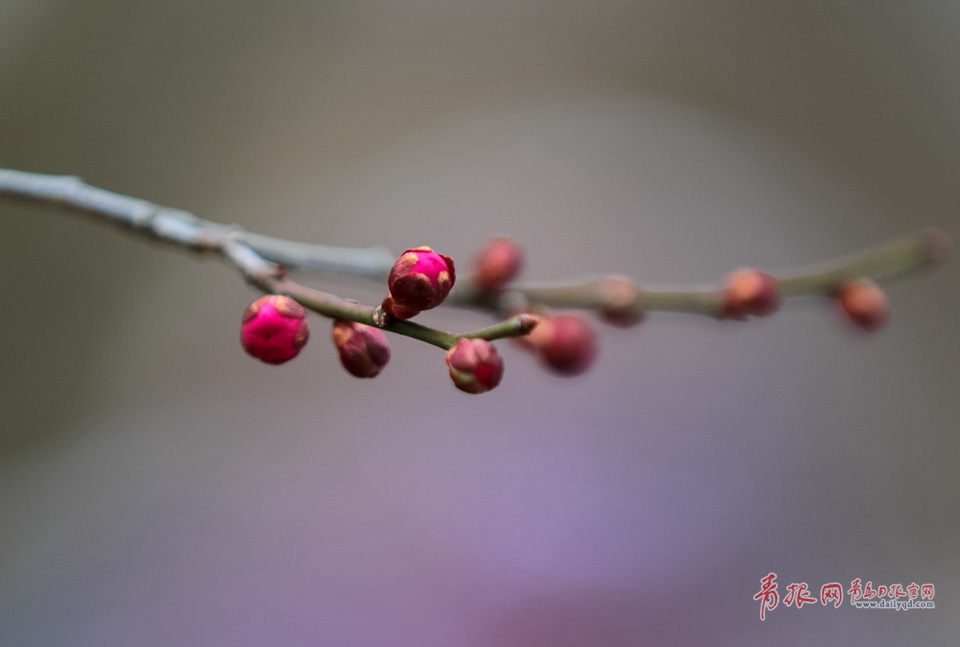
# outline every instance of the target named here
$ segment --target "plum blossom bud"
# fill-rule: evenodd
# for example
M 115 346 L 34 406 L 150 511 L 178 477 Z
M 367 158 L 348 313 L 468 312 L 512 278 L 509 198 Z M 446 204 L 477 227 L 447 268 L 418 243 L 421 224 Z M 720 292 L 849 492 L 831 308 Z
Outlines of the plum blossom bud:
M 596 333 L 584 319 L 574 315 L 555 315 L 551 316 L 541 316 L 539 325 L 525 338 L 518 338 L 521 342 L 537 351 L 544 363 L 555 372 L 562 375 L 577 375 L 583 373 L 592 365 L 597 353 L 597 342 Z
M 502 379 L 504 367 L 502 359 L 494 345 L 486 340 L 478 339 L 460 339 L 457 344 L 446 353 L 446 360 L 451 378 L 458 389 L 467 393 L 476 394 L 484 393 L 496 387 Z
M 242 346 L 248 354 L 269 364 L 279 365 L 297 356 L 309 338 L 309 325 L 306 319 L 306 310 L 291 298 L 279 295 L 269 295 L 260 298 L 251 303 L 244 312 L 242 320 L 241 337 Z
M 724 309 L 723 316 L 736 319 L 744 319 L 746 315 L 765 316 L 775 312 L 780 306 L 781 298 L 778 284 L 775 278 L 768 274 L 755 269 L 740 269 L 733 273 L 727 278 L 724 296 Z
M 482 291 L 489 292 L 498 291 L 515 278 L 521 269 L 524 261 L 524 251 L 523 247 L 509 238 L 499 237 L 491 240 L 478 254 L 475 260 L 476 277 L 477 287 Z
M 455 282 L 455 271 L 452 259 L 434 252 L 430 247 L 423 246 L 405 251 L 394 265 L 388 278 L 390 296 L 383 306 L 384 310 L 401 319 L 407 319 L 416 315 L 421 311 L 436 307 L 446 298 Z
M 889 318 L 890 306 L 886 295 L 874 282 L 864 279 L 850 280 L 843 284 L 836 293 L 842 310 L 850 320 L 859 327 L 868 331 L 874 331 L 884 326 Z
M 612 325 L 625 328 L 638 324 L 645 316 L 639 306 L 640 292 L 633 280 L 625 276 L 611 276 L 602 280 L 600 288 L 603 305 L 599 308 L 599 313 L 602 319 Z
M 390 348 L 385 334 L 377 328 L 345 320 L 336 320 L 333 325 L 332 332 L 332 340 L 338 351 L 341 364 L 351 375 L 360 378 L 371 378 L 377 376 L 389 361 L 391 354 Z

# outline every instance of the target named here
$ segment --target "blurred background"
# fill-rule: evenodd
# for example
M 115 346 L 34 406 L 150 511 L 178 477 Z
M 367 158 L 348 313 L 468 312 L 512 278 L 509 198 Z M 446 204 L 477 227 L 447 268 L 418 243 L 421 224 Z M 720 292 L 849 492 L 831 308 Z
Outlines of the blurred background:
M 890 327 L 871 338 L 853 334 L 826 303 L 790 303 L 778 317 L 739 325 L 658 313 L 631 331 L 601 328 L 601 356 L 591 372 L 576 380 L 550 376 L 513 344 L 499 343 L 508 368 L 500 389 L 476 398 L 453 389 L 440 350 L 392 336 L 393 361 L 376 381 L 356 381 L 339 367 L 325 320 L 312 318 L 313 339 L 298 360 L 278 369 L 248 358 L 237 343 L 241 312 L 256 295 L 226 266 L 135 240 L 77 217 L 0 203 L 0 261 L 6 307 L 0 326 L 0 642 L 4 645 L 345 645 L 532 646 L 955 644 L 960 578 L 958 264 L 888 286 L 894 309 Z M 655 283 L 711 280 L 741 266 L 786 267 L 850 252 L 933 223 L 960 234 L 960 5 L 950 0 L 774 3 L 761 1 L 457 0 L 275 2 L 0 0 L 0 167 L 80 176 L 99 186 L 273 235 L 339 245 L 432 246 L 466 264 L 490 235 L 512 234 L 529 249 L 528 279 L 617 272 Z M 937 610 L 901 612 L 810 607 L 774 610 L 762 624 L 754 594 L 768 571 L 777 572 L 781 597 L 790 583 L 935 583 Z M 440 310 L 421 316 L 428 324 L 459 331 L 487 325 L 484 315 Z M 334 284 L 343 295 L 373 302 L 383 288 L 350 281 Z

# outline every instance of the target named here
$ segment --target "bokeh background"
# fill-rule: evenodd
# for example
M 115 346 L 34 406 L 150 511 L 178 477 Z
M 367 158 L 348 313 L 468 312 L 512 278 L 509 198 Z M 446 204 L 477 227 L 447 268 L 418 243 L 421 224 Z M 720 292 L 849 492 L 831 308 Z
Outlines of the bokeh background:
M 632 331 L 601 329 L 602 356 L 590 374 L 573 380 L 549 376 L 516 346 L 500 343 L 508 368 L 501 388 L 480 398 L 453 389 L 439 351 L 409 339 L 393 338 L 394 361 L 376 381 L 357 381 L 341 371 L 321 318 L 302 357 L 279 369 L 245 357 L 237 341 L 241 311 L 255 295 L 226 266 L 150 245 L 77 218 L 3 203 L 0 207 L 0 261 L 5 309 L 0 324 L 0 645 L 640 646 L 661 645 L 956 644 L 960 576 L 958 262 L 921 279 L 890 284 L 893 322 L 876 337 L 855 335 L 824 302 L 791 303 L 779 316 L 741 326 L 661 313 Z M 429 244 L 466 264 L 490 235 L 511 234 L 527 246 L 531 280 L 618 271 L 654 283 L 710 280 L 740 266 L 785 267 L 846 253 L 932 223 L 960 232 L 960 5 L 949 0 L 835 2 L 555 0 L 273 1 L 1 0 L 0 5 L 0 167 L 80 175 L 96 185 L 279 236 L 348 246 Z M 761 624 L 753 595 L 769 570 L 789 582 L 935 583 L 937 610 L 908 612 L 778 608 Z M 432 311 L 423 321 L 457 331 L 487 324 L 479 313 Z M 381 287 L 341 281 L 339 292 L 371 302 Z

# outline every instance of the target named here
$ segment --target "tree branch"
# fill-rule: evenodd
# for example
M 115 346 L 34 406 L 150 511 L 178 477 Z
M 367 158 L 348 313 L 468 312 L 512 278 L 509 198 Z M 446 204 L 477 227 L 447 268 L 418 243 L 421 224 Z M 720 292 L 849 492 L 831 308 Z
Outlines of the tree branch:
M 201 219 L 189 213 L 89 186 L 78 178 L 69 176 L 52 176 L 0 169 L 0 197 L 87 215 L 99 221 L 147 238 L 185 249 L 216 254 L 236 268 L 248 282 L 267 293 L 288 295 L 308 309 L 327 317 L 378 326 L 387 331 L 416 339 L 449 350 L 463 337 L 480 337 L 489 341 L 526 334 L 536 325 L 536 317 L 514 317 L 498 325 L 476 332 L 458 335 L 436 330 L 413 322 L 392 320 L 377 315 L 377 308 L 362 305 L 306 286 L 286 278 L 285 266 L 339 271 L 371 277 L 386 277 L 395 259 L 385 248 L 354 249 L 305 244 L 246 232 L 241 228 Z
M 447 349 L 463 336 L 490 339 L 527 334 L 535 323 L 511 319 L 481 331 L 459 335 L 437 331 L 411 322 L 390 320 L 377 310 L 310 288 L 286 278 L 283 270 L 300 268 L 339 272 L 385 281 L 396 258 L 384 247 L 357 249 L 308 244 L 248 232 L 239 227 L 203 220 L 189 213 L 92 187 L 75 177 L 44 175 L 0 169 L 0 197 L 85 214 L 136 234 L 193 251 L 217 253 L 234 265 L 248 281 L 266 292 L 285 294 L 321 315 L 373 325 Z M 652 311 L 684 312 L 722 318 L 725 306 L 725 287 L 635 287 L 625 297 L 623 289 L 625 277 L 603 276 L 566 281 L 512 285 L 498 295 L 480 291 L 472 280 L 461 281 L 446 303 L 504 313 L 522 312 L 528 308 L 544 309 L 561 308 L 642 313 Z M 946 260 L 953 244 L 948 233 L 936 228 L 927 228 L 853 255 L 815 265 L 772 273 L 783 297 L 831 296 L 844 281 L 857 278 L 888 280 Z

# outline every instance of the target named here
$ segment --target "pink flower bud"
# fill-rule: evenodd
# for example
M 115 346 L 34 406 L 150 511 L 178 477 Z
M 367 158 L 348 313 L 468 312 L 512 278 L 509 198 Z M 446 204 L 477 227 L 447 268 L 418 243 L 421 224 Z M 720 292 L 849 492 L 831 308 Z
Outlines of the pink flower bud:
M 496 387 L 502 379 L 504 367 L 502 359 L 494 345 L 486 340 L 478 339 L 461 339 L 455 346 L 446 353 L 446 362 L 449 368 L 450 376 L 456 387 L 462 391 L 473 394 L 485 393 Z
M 884 326 L 889 318 L 890 306 L 886 295 L 874 282 L 864 279 L 847 281 L 837 290 L 837 296 L 842 310 L 851 321 L 862 329 L 869 331 L 874 331 Z
M 455 271 L 452 259 L 434 252 L 431 248 L 425 246 L 405 251 L 394 265 L 388 279 L 388 284 L 392 301 L 391 313 L 399 319 L 408 319 L 422 311 L 436 307 L 446 298 L 455 282 Z
M 242 320 L 241 337 L 242 346 L 247 353 L 269 364 L 279 365 L 297 356 L 309 338 L 309 325 L 306 319 L 306 310 L 291 298 L 279 295 L 269 295 L 260 298 L 251 303 L 244 312 Z
M 524 248 L 509 238 L 494 238 L 479 252 L 475 260 L 476 276 L 477 287 L 482 291 L 490 292 L 499 290 L 516 277 L 522 267 L 524 259 Z
M 527 337 L 518 339 L 538 352 L 545 364 L 555 372 L 564 375 L 575 375 L 583 373 L 592 365 L 597 353 L 597 335 L 587 322 L 578 316 L 572 315 L 542 316 L 540 322 Z
M 768 274 L 755 269 L 741 269 L 731 274 L 727 279 L 724 295 L 724 309 L 723 316 L 736 319 L 744 319 L 746 315 L 765 316 L 774 312 L 779 308 L 781 299 L 778 284 L 775 278 Z
M 604 279 L 600 285 L 602 305 L 599 311 L 600 316 L 609 324 L 620 327 L 630 327 L 640 322 L 644 317 L 644 312 L 639 308 L 640 291 L 629 277 L 621 276 L 611 276 Z
M 333 325 L 332 332 L 332 340 L 339 353 L 340 362 L 349 373 L 359 378 L 371 378 L 377 376 L 390 360 L 391 352 L 386 336 L 380 329 L 345 320 L 336 320 Z

